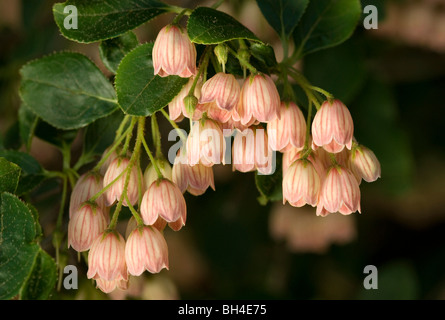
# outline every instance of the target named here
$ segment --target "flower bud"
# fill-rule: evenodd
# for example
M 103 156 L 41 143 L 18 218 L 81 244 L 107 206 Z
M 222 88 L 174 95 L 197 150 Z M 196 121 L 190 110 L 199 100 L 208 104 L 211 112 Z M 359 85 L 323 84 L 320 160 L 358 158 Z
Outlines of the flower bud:
M 241 89 L 239 84 L 235 77 L 231 74 L 227 74 L 222 72 L 220 72 L 205 82 L 202 88 L 201 94 L 200 103 L 204 103 L 215 102 L 218 107 L 225 110 L 230 111 L 236 107 L 238 103 Z
M 128 280 L 128 275 L 125 260 L 125 240 L 118 232 L 112 231 L 114 232 L 105 232 L 100 234 L 94 241 L 89 252 L 88 259 L 89 265 L 87 275 L 89 279 L 93 278 L 95 279 L 100 278 L 107 281 L 120 280 Z
M 163 77 L 171 75 L 177 75 L 186 78 L 190 77 L 196 74 L 196 49 L 189 39 L 186 31 L 179 26 L 173 25 L 166 25 L 159 33 L 154 44 L 152 58 L 153 60 L 154 74 Z
M 79 178 L 75 185 L 71 194 L 69 212 L 70 219 L 74 214 L 84 202 L 88 200 L 102 190 L 103 186 L 103 180 L 102 176 L 96 174 L 90 173 L 86 173 Z M 96 201 L 99 207 L 104 210 L 105 208 L 105 200 L 103 196 L 100 196 Z
M 76 251 L 81 252 L 89 250 L 93 242 L 107 227 L 107 222 L 103 213 L 99 206 L 93 205 L 86 203 L 79 208 L 73 215 L 68 224 L 68 247 L 73 247 Z
M 167 179 L 159 179 L 153 183 L 144 194 L 141 205 L 141 213 L 143 221 L 147 225 L 153 225 L 159 216 L 168 222 L 173 222 L 178 220 L 183 215 L 186 210 L 186 203 L 181 191 L 174 183 Z
M 124 157 L 119 157 L 114 160 L 110 165 L 106 172 L 104 179 L 104 187 L 108 186 L 111 183 L 117 178 L 118 178 L 107 190 L 105 194 L 106 200 L 106 205 L 111 206 L 115 201 L 119 201 L 121 197 L 124 190 L 125 182 L 128 172 L 124 170 L 126 170 L 129 164 L 130 160 Z M 137 202 L 138 198 L 139 189 L 138 184 L 138 180 L 140 177 L 143 183 L 142 175 L 139 168 L 135 165 L 131 168 L 129 180 L 127 188 L 127 196 L 131 204 L 133 205 Z M 123 203 L 124 206 L 128 206 L 126 198 L 124 196 Z
M 359 146 L 355 148 L 354 147 L 350 155 L 350 165 L 352 173 L 357 177 L 359 183 L 361 182 L 361 178 L 367 182 L 372 182 L 376 180 L 381 177 L 381 167 L 379 162 L 373 151 L 363 146 Z
M 332 103 L 325 101 L 315 115 L 312 125 L 312 132 L 313 144 L 319 147 L 323 147 L 327 151 L 331 153 L 338 153 L 342 151 L 345 146 L 351 151 L 354 127 L 352 118 L 350 113 L 346 106 L 339 100 L 334 100 Z
M 283 178 L 283 205 L 287 200 L 293 207 L 301 207 L 308 204 L 314 207 L 317 205 L 320 189 L 320 178 L 313 164 L 308 160 L 302 159 L 294 162 L 289 168 Z
M 245 48 L 240 48 L 237 53 L 241 60 L 244 61 L 249 62 L 250 57 L 251 55 L 249 51 Z
M 217 58 L 219 63 L 223 66 L 227 63 L 228 55 L 228 47 L 224 44 L 221 43 L 216 46 L 214 50 L 214 53 Z
M 169 115 L 170 119 L 174 121 L 178 121 L 178 122 L 182 120 L 184 116 L 190 117 L 191 113 L 186 108 L 185 102 L 185 98 L 188 97 L 189 93 L 194 81 L 194 77 L 191 77 L 185 86 L 181 90 L 175 98 L 170 102 L 168 106 L 169 110 Z M 203 112 L 199 106 L 193 105 L 193 110 L 195 110 L 191 118 L 194 120 L 199 120 Z M 201 79 L 199 79 L 195 87 L 193 95 L 199 99 L 201 95 L 201 91 L 202 83 Z
M 242 90 L 243 107 L 246 114 L 242 120 L 242 123 L 245 124 L 250 115 L 257 120 L 261 122 L 269 122 L 275 120 L 277 117 L 280 118 L 280 96 L 274 83 L 270 76 L 263 74 L 257 74 L 248 78 L 244 83 Z
M 339 212 L 345 215 L 350 214 L 356 211 L 361 212 L 360 205 L 360 191 L 358 183 L 353 174 L 347 169 L 339 165 L 329 168 L 321 189 L 319 203 L 317 207 L 317 215 L 326 215 L 329 213 Z
M 148 226 L 143 226 L 135 229 L 129 236 L 126 243 L 125 252 L 125 257 L 128 271 L 131 275 L 138 276 L 142 274 L 146 270 L 152 273 L 158 273 L 164 268 L 168 269 L 168 249 L 167 244 L 162 234 L 155 228 Z
M 193 115 L 198 104 L 198 102 L 199 102 L 197 97 L 193 95 L 188 95 L 184 98 L 185 114 L 188 115 Z
M 278 118 L 268 123 L 267 128 L 270 146 L 275 151 L 285 151 L 291 147 L 301 149 L 304 147 L 306 131 L 306 122 L 303 113 L 294 102 L 286 103 L 282 102 L 280 109 L 281 118 L 279 120 Z

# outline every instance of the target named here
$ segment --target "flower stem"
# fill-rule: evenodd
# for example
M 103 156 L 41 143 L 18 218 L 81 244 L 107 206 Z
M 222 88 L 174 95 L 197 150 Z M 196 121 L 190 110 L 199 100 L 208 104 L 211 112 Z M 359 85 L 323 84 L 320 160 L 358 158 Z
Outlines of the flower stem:
M 114 141 L 115 142 L 121 137 L 122 133 L 123 130 L 125 126 L 130 118 L 130 116 L 129 115 L 125 115 L 121 123 L 116 131 L 116 135 Z
M 129 133 L 129 132 L 133 130 L 133 127 L 130 125 L 120 137 L 120 138 L 115 141 L 113 145 L 107 152 L 103 157 L 92 170 L 93 171 L 99 171 L 102 166 L 116 149 L 120 144 L 126 137 Z
M 300 72 L 293 68 L 291 68 L 287 71 L 289 71 L 289 75 L 298 83 L 305 93 L 308 99 L 308 101 L 311 101 L 317 109 L 317 110 L 320 109 L 320 104 L 314 93 L 312 92 L 311 85 L 309 82 Z
M 161 141 L 161 136 L 158 124 L 155 112 L 151 117 L 152 134 L 153 144 L 154 145 L 156 149 L 156 154 L 155 152 L 156 158 L 162 158 Z
M 123 176 L 126 171 L 127 170 L 123 170 L 120 174 L 107 185 L 104 188 L 98 192 L 93 196 L 89 199 L 89 201 L 94 202 L 102 195 L 115 183 Z
M 182 17 L 185 15 L 189 15 L 191 14 L 191 10 L 187 8 L 180 8 L 178 14 L 174 19 L 172 22 L 172 25 L 177 25 Z M 176 8 L 178 8 L 177 6 Z M 175 12 L 177 12 L 176 10 Z
M 211 46 L 207 46 L 201 58 L 200 67 L 199 65 L 198 71 L 195 77 L 191 87 L 189 91 L 188 96 L 194 96 L 195 89 L 201 75 L 203 71 L 207 69 L 208 63 L 210 56 L 211 50 Z
M 255 74 L 258 73 L 257 69 L 250 64 L 249 61 L 248 61 L 240 56 L 237 52 L 230 47 L 227 48 L 229 48 L 229 52 L 235 57 L 237 58 L 242 66 L 248 68 L 251 74 Z
M 163 178 L 163 175 L 160 169 L 159 168 L 157 163 L 152 154 L 152 153 L 149 148 L 144 138 L 142 139 L 142 143 L 147 154 L 153 166 L 154 167 L 159 179 Z
M 314 86 L 309 86 L 310 89 L 314 91 L 318 92 L 324 95 L 327 99 L 331 100 L 335 97 L 332 94 L 321 88 Z
M 306 132 L 304 149 L 307 150 L 311 147 L 309 145 L 310 135 L 310 131 L 312 116 L 312 103 L 310 100 L 308 106 L 308 111 L 306 123 Z
M 144 223 L 140 215 L 131 204 L 128 198 L 128 195 L 125 194 L 125 198 L 127 202 L 129 208 L 132 214 L 137 222 L 139 226 L 142 225 L 144 225 Z
M 178 134 L 183 142 L 186 143 L 184 142 L 188 139 L 187 138 L 182 131 L 174 121 L 170 119 L 170 118 L 167 112 L 163 109 L 160 110 L 160 111 L 163 115 L 169 122 L 174 129 L 178 132 Z
M 138 122 L 138 127 L 136 141 L 134 149 L 128 165 L 124 172 L 126 172 L 123 191 L 119 201 L 115 210 L 113 214 L 112 219 L 108 228 L 111 230 L 115 229 L 125 196 L 128 198 L 127 193 L 129 181 L 130 181 L 131 171 L 137 160 L 139 159 L 142 140 L 144 139 L 145 117 L 141 116 L 142 117 L 134 117 L 131 122 Z M 127 205 L 130 205 L 129 201 L 127 199 Z
M 121 153 L 121 155 L 125 156 L 129 147 L 130 142 L 133 134 L 133 132 L 131 129 L 126 135 L 126 139 L 123 147 Z M 130 127 L 133 129 L 137 121 L 137 117 L 133 117 L 132 120 Z

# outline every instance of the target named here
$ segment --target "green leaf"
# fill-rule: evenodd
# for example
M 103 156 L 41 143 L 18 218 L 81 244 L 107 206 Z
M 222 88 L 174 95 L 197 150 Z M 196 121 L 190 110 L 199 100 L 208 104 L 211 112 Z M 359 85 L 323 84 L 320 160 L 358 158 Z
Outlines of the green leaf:
M 11 150 L 0 150 L 0 156 L 13 163 L 19 166 L 22 171 L 17 188 L 15 192 L 17 195 L 21 195 L 33 189 L 39 185 L 45 178 L 43 171 L 40 165 L 37 160 L 30 155 L 19 151 Z
M 316 1 L 311 1 L 306 10 L 299 24 L 293 33 L 294 42 L 297 49 L 297 57 L 300 58 L 305 55 L 323 49 L 337 45 L 348 39 L 352 34 L 361 16 L 361 6 L 359 0 L 318 0 Z
M 58 3 L 53 6 L 53 10 L 54 18 L 62 34 L 68 39 L 84 43 L 94 42 L 113 38 L 133 29 L 159 15 L 170 11 L 170 6 L 157 0 L 92 0 L 88 1 L 82 0 L 70 0 L 63 3 Z M 78 28 L 67 29 L 64 25 L 65 18 L 69 16 L 71 12 L 64 13 L 64 8 L 69 5 L 73 5 L 77 8 Z
M 47 142 L 60 149 L 64 149 L 66 145 L 71 145 L 77 135 L 77 130 L 64 130 L 58 129 L 43 121 L 39 121 L 35 129 L 35 136 Z
M 271 26 L 272 26 L 281 38 L 283 34 L 287 39 L 298 24 L 307 6 L 308 6 L 309 0 L 257 0 L 257 3 L 263 14 Z
M 0 193 L 4 192 L 8 192 L 13 193 L 16 191 L 21 171 L 20 167 L 15 164 L 8 161 L 4 158 L 0 156 Z
M 266 205 L 270 201 L 282 201 L 282 157 L 277 154 L 275 172 L 271 175 L 261 175 L 256 172 L 255 176 L 255 180 L 256 186 L 261 195 L 258 199 L 261 205 Z
M 38 116 L 22 103 L 19 109 L 18 115 L 19 127 L 20 136 L 25 146 L 28 151 L 30 150 L 31 146 L 32 139 L 39 119 Z
M 349 39 L 346 43 L 331 49 L 317 52 L 306 57 L 304 62 L 303 71 L 309 81 L 317 86 L 326 90 L 342 101 L 348 106 L 361 90 L 366 80 L 367 74 L 365 66 L 365 62 L 364 53 L 361 46 L 355 41 L 350 41 L 356 39 Z
M 53 290 L 55 286 L 57 277 L 57 269 L 56 264 L 53 258 L 44 251 L 40 249 L 33 268 L 29 277 L 23 286 L 20 291 L 20 298 L 24 300 L 44 300 L 48 298 Z
M 175 76 L 162 77 L 155 75 L 152 60 L 152 55 L 153 43 L 148 43 L 138 47 L 125 56 L 119 66 L 116 76 L 115 83 L 119 104 L 123 111 L 127 114 L 138 116 L 147 116 L 166 106 L 180 91 L 185 84 L 187 83 L 188 79 Z
M 14 195 L 7 193 L 1 193 L 0 222 L 0 299 L 9 299 L 15 296 L 19 293 L 21 287 L 28 277 L 34 265 L 40 249 L 39 245 L 35 243 L 36 233 L 35 221 L 33 215 L 27 206 Z
M 117 108 L 114 89 L 111 84 L 92 61 L 82 54 L 69 52 L 61 52 L 31 62 L 22 67 L 20 71 L 22 78 L 20 89 L 21 98 L 31 110 L 48 123 L 57 128 L 68 130 L 83 127 L 94 121 L 111 113 Z
M 250 47 L 250 51 L 252 55 L 251 63 L 257 68 L 266 69 L 266 73 L 270 73 L 270 70 L 276 67 L 278 63 L 276 59 L 275 53 L 272 47 L 269 45 L 258 43 L 252 43 Z
M 137 46 L 138 46 L 139 42 L 136 35 L 132 32 L 128 32 L 118 37 L 101 42 L 99 49 L 100 57 L 104 64 L 111 72 L 115 74 L 120 63 L 124 56 Z
M 187 29 L 190 40 L 195 43 L 204 44 L 216 44 L 231 40 L 240 39 L 244 39 L 256 41 L 260 41 L 253 33 L 239 22 L 229 15 L 220 11 L 211 8 L 203 7 L 199 7 L 193 11 L 188 20 Z

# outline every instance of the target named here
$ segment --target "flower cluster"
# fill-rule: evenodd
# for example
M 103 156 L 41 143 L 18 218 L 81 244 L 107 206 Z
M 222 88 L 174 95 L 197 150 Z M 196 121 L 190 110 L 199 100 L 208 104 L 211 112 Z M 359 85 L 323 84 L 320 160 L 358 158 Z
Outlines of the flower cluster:
M 357 143 L 353 137 L 353 121 L 350 113 L 346 106 L 339 100 L 325 101 L 317 112 L 312 123 L 312 145 L 309 150 L 292 147 L 284 152 L 283 161 L 283 204 L 287 201 L 293 206 L 298 207 L 308 204 L 317 208 L 317 215 L 323 216 L 337 212 L 346 215 L 357 211 L 361 212 L 360 203 L 360 191 L 359 186 L 362 179 L 368 182 L 372 182 L 378 179 L 381 174 L 380 164 L 375 155 L 371 150 Z
M 189 82 L 169 105 L 170 120 L 181 121 L 185 116 L 195 121 L 191 127 L 186 146 L 187 162 L 182 167 L 199 165 L 209 167 L 218 163 L 225 163 L 225 153 L 226 143 L 224 137 L 230 134 L 234 136 L 232 152 L 233 169 L 243 172 L 258 170 L 262 174 L 273 174 L 273 152 L 284 152 L 283 179 L 283 203 L 287 201 L 293 206 L 300 207 L 307 204 L 317 208 L 317 215 L 325 216 L 330 213 L 338 212 L 348 214 L 360 210 L 360 194 L 359 185 L 362 179 L 368 182 L 375 181 L 380 175 L 380 165 L 373 152 L 355 141 L 353 120 L 348 109 L 341 101 L 333 99 L 330 95 L 319 107 L 310 127 L 311 115 L 306 119 L 300 108 L 292 101 L 282 101 L 271 76 L 250 69 L 251 73 L 241 85 L 233 75 L 219 72 L 209 79 L 204 79 L 197 75 L 190 77 Z M 185 57 L 192 56 L 189 48 L 178 40 L 176 52 L 183 52 Z M 177 64 L 176 68 L 159 75 L 181 75 L 184 64 Z M 154 63 L 166 61 L 165 54 L 155 52 Z M 158 37 L 159 43 L 167 42 L 161 33 Z M 190 107 L 189 98 L 195 98 L 195 105 Z M 267 124 L 267 132 L 263 132 L 261 124 Z M 200 68 L 206 68 L 204 61 Z M 175 61 L 172 56 L 171 63 Z
M 155 274 L 168 267 L 168 248 L 163 232 L 167 225 L 176 232 L 186 225 L 187 209 L 183 193 L 188 192 L 194 196 L 202 195 L 209 187 L 215 189 L 212 166 L 232 162 L 232 168 L 241 172 L 257 171 L 261 174 L 273 174 L 275 169 L 275 152 L 283 152 L 283 202 L 299 208 L 307 204 L 317 208 L 317 215 L 325 216 L 336 211 L 346 215 L 360 210 L 360 194 L 359 185 L 362 179 L 368 182 L 375 181 L 380 175 L 380 165 L 373 152 L 355 141 L 353 134 L 354 127 L 350 112 L 342 102 L 326 93 L 327 100 L 322 103 L 310 99 L 306 119 L 300 107 L 288 97 L 282 100 L 273 79 L 267 74 L 257 71 L 249 62 L 249 58 L 231 51 L 250 74 L 242 81 L 225 72 L 228 47 L 217 46 L 214 51 L 221 66 L 214 63 L 214 72 L 207 80 L 207 68 L 212 51 L 208 45 L 196 66 L 197 54 L 185 31 L 175 24 L 164 27 L 159 33 L 153 48 L 153 72 L 162 78 L 173 75 L 190 79 L 169 105 L 169 114 L 162 110 L 172 125 L 178 130 L 176 123 L 186 118 L 190 119 L 190 131 L 171 166 L 161 153 L 160 136 L 155 115 L 152 115 L 153 143 L 157 149 L 154 157 L 145 140 L 145 117 L 125 117 L 117 132 L 114 143 L 107 149 L 94 169 L 79 178 L 71 194 L 68 245 L 80 252 L 88 251 L 88 278 L 95 279 L 98 287 L 106 293 L 118 288 L 125 289 L 128 285 L 129 276 L 139 276 L 146 270 Z M 115 229 L 122 206 L 127 206 L 134 216 L 128 222 L 125 238 Z M 150 161 L 145 171 L 141 171 L 141 152 L 144 148 Z M 128 151 L 133 132 L 137 126 L 137 134 L 133 152 Z M 318 110 L 312 122 L 311 111 L 314 104 Z M 227 138 L 233 136 L 233 146 L 228 147 Z M 231 151 L 230 161 L 226 160 L 226 151 Z
M 80 177 L 73 190 L 70 203 L 70 218 L 68 230 L 68 244 L 78 252 L 89 251 L 88 257 L 89 267 L 87 276 L 96 280 L 97 286 L 106 293 L 113 291 L 117 287 L 123 289 L 127 287 L 129 275 L 138 276 L 145 270 L 154 273 L 158 273 L 164 268 L 168 268 L 168 247 L 163 235 L 163 230 L 167 223 L 182 226 L 185 222 L 186 210 L 184 198 L 181 191 L 171 180 L 171 168 L 164 167 L 163 173 L 170 171 L 170 180 L 166 175 L 162 178 L 152 178 L 152 165 L 148 167 L 143 178 L 139 167 L 131 164 L 131 159 L 125 156 L 119 156 L 113 151 L 108 157 L 108 161 L 102 161 L 101 171 L 106 172 L 104 176 L 95 171 L 86 174 Z M 110 207 L 117 202 L 132 208 L 138 202 L 140 190 L 144 190 L 140 207 L 141 215 L 139 223 L 129 220 L 126 239 L 113 228 L 116 221 L 110 223 L 109 214 Z M 181 229 L 175 226 L 175 230 Z

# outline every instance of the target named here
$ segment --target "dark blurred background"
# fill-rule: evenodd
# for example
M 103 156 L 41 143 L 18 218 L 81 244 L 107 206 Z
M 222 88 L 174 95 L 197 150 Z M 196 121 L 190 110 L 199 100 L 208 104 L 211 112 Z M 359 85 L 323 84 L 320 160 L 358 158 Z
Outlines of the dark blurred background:
M 443 121 L 445 117 L 445 0 L 368 1 L 361 3 L 378 5 L 380 21 L 378 30 L 365 30 L 361 23 L 352 37 L 342 45 L 309 55 L 299 66 L 313 84 L 326 89 L 345 102 L 353 115 L 356 139 L 375 152 L 382 165 L 382 178 L 371 184 L 361 183 L 362 213 L 349 216 L 332 214 L 326 218 L 316 217 L 313 208 L 296 209 L 276 203 L 262 206 L 257 201 L 258 195 L 253 174 L 232 173 L 229 166 L 215 168 L 216 192 L 210 191 L 200 197 L 186 196 L 188 211 L 187 226 L 177 233 L 166 229 L 166 238 L 169 246 L 170 270 L 133 279 L 129 292 L 115 291 L 110 298 L 175 299 L 263 299 L 443 299 L 445 295 L 445 136 Z M 69 50 L 81 52 L 92 58 L 107 76 L 111 76 L 100 61 L 97 44 L 84 45 L 71 42 L 61 36 L 52 16 L 52 0 L 0 0 L 0 145 L 4 148 L 25 150 L 20 141 L 17 121 L 20 104 L 18 93 L 20 67 L 28 61 L 56 51 Z M 234 1 L 226 0 L 219 9 L 233 15 L 263 40 L 274 46 L 279 62 L 282 54 L 278 37 L 262 17 L 254 0 Z M 38 208 L 45 235 L 43 246 L 52 253 L 51 236 L 60 200 L 58 184 L 50 181 L 31 195 L 31 201 Z M 77 255 L 70 249 L 68 263 L 80 265 L 80 290 L 55 292 L 54 298 L 73 299 L 93 299 L 106 298 L 86 278 L 85 265 L 77 262 Z M 61 156 L 55 147 L 38 138 L 34 138 L 29 152 L 48 170 L 61 169 Z M 153 41 L 160 28 L 171 21 L 173 15 L 164 15 L 136 29 L 140 42 Z M 364 267 L 375 264 L 379 272 L 378 290 L 363 289 Z M 205 1 L 171 1 L 167 2 L 191 8 L 214 3 Z M 76 139 L 73 145 L 73 155 L 79 155 L 82 140 Z M 166 135 L 171 128 L 163 121 L 160 128 Z M 164 141 L 165 151 L 170 146 Z

